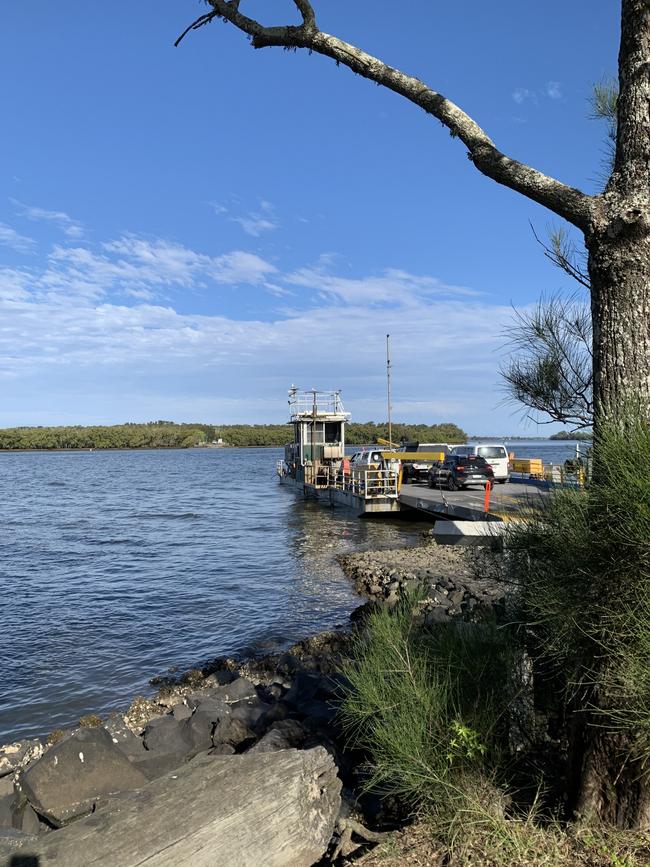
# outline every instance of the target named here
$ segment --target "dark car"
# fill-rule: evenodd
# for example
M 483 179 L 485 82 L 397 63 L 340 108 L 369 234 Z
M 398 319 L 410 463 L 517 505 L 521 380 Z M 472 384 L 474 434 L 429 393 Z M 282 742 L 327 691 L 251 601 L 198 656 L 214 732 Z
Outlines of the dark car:
M 493 469 L 483 457 L 472 455 L 449 455 L 441 465 L 432 467 L 429 471 L 428 478 L 428 487 L 433 488 L 440 488 L 444 487 L 451 491 L 459 489 L 471 484 L 479 484 L 485 486 L 488 481 L 493 483 L 494 479 Z

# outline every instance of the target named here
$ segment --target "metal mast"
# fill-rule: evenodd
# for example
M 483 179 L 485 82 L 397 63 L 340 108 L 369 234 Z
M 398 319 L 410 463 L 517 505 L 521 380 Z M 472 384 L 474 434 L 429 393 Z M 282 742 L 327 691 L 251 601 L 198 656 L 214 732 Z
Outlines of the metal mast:
M 388 421 L 388 438 L 391 448 L 393 447 L 392 436 L 391 407 L 391 371 L 390 348 L 390 334 L 386 334 L 386 339 L 387 374 L 387 399 Z

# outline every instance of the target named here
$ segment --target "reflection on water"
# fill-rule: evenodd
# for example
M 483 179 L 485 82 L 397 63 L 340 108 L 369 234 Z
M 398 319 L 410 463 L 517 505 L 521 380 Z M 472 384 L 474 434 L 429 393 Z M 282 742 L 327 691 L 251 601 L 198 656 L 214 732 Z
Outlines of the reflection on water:
M 424 525 L 362 519 L 300 499 L 292 490 L 280 487 L 273 471 L 280 449 L 124 452 L 0 454 L 0 586 L 4 603 L 0 609 L 0 744 L 14 737 L 40 734 L 75 722 L 82 713 L 124 706 L 135 693 L 146 690 L 148 679 L 174 665 L 189 667 L 217 655 L 276 650 L 317 631 L 343 623 L 359 601 L 337 563 L 337 555 L 361 548 L 389 547 L 416 541 Z

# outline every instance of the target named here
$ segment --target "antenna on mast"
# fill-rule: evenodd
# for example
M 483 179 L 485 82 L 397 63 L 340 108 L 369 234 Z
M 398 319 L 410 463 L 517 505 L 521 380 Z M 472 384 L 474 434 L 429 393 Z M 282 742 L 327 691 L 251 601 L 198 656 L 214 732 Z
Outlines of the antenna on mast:
M 390 334 L 386 334 L 386 347 L 387 369 L 387 399 L 388 421 L 388 438 L 391 448 L 393 447 L 392 438 L 391 405 L 391 370 L 390 347 Z

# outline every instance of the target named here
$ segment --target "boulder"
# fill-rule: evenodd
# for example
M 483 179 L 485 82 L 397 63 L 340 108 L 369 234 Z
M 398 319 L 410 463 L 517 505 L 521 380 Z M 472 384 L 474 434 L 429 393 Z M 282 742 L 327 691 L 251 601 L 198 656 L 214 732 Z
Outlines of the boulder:
M 212 737 L 212 741 L 215 746 L 222 744 L 227 744 L 234 747 L 238 747 L 248 741 L 253 741 L 257 735 L 242 721 L 234 717 L 226 717 L 215 726 Z
M 17 791 L 24 796 L 38 813 L 56 826 L 61 826 L 73 818 L 91 810 L 100 796 L 140 786 L 147 782 L 145 776 L 131 764 L 122 751 L 115 745 L 109 732 L 103 728 L 83 728 L 53 746 L 37 761 L 32 764 L 21 774 L 17 783 Z
M 238 676 L 231 671 L 226 669 L 222 669 L 213 672 L 205 678 L 204 683 L 207 686 L 219 686 L 232 683 Z
M 0 797 L 0 828 L 14 828 L 13 811 L 14 794 L 9 794 Z
M 0 777 L 8 775 L 25 766 L 28 762 L 39 758 L 43 753 L 43 746 L 40 740 L 35 739 L 31 740 L 24 740 L 7 745 L 0 748 Z
M 249 680 L 240 676 L 231 682 L 231 683 L 218 688 L 215 692 L 221 696 L 229 703 L 231 703 L 247 699 L 253 699 L 257 697 L 257 692 L 253 683 Z
M 114 713 L 109 716 L 104 724 L 104 728 L 108 731 L 115 745 L 129 758 L 136 758 L 142 755 L 145 750 L 142 739 L 131 730 L 119 713 Z
M 11 828 L 0 828 L 0 865 L 11 867 L 19 867 L 20 862 L 18 859 L 22 854 L 21 849 L 35 845 L 38 841 L 37 837 L 19 830 Z M 22 862 L 27 867 L 31 864 L 38 867 L 39 862 L 35 860 L 30 861 L 26 860 Z
M 38 844 L 23 847 L 21 854 L 32 855 L 39 867 L 132 867 L 145 864 L 157 867 L 239 867 L 252 864 L 267 867 L 309 867 L 321 859 L 331 838 L 341 803 L 341 786 L 332 757 L 321 747 L 306 751 L 288 750 L 274 753 L 227 756 L 200 756 L 169 775 L 146 785 L 142 791 L 124 793 L 114 805 L 108 804 L 89 816 L 44 837 Z
M 209 749 L 213 744 L 213 732 L 216 726 L 231 715 L 231 708 L 224 701 L 212 699 L 206 699 L 196 707 L 193 714 L 181 723 L 183 734 L 190 746 L 189 750 L 195 754 L 196 752 Z
M 146 750 L 153 753 L 176 756 L 180 760 L 192 750 L 193 746 L 192 740 L 185 727 L 185 723 L 177 721 L 169 715 L 151 720 L 144 728 L 143 741 Z
M 242 700 L 232 705 L 232 717 L 239 720 L 247 726 L 254 729 L 259 728 L 263 725 L 266 715 L 272 706 L 264 702 L 257 697 L 251 700 Z
M 182 721 L 188 718 L 192 715 L 192 711 L 189 706 L 183 703 L 179 703 L 174 706 L 171 712 L 171 714 L 175 720 Z

